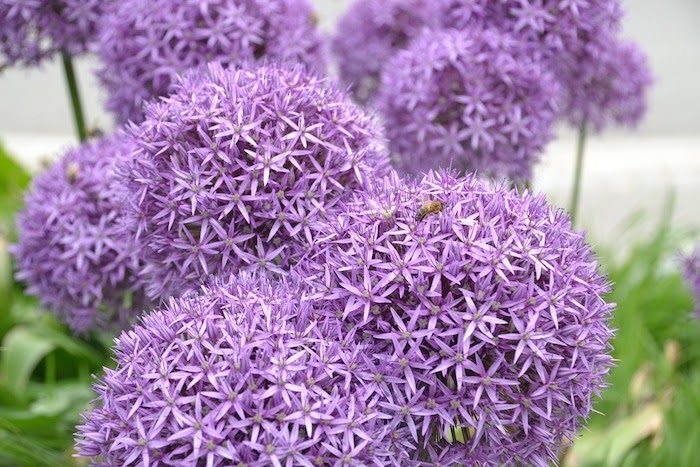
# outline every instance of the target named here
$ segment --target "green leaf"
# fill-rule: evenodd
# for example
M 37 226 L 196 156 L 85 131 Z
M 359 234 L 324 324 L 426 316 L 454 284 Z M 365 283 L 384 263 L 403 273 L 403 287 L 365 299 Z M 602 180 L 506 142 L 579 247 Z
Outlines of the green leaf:
M 23 193 L 30 184 L 31 178 L 28 172 L 11 157 L 7 153 L 0 145 L 0 230 L 8 231 L 12 228 L 14 216 L 22 202 Z
M 32 374 L 38 363 L 50 352 L 56 348 L 56 343 L 46 340 L 46 338 L 32 329 L 24 326 L 14 328 L 7 333 L 3 341 L 3 349 L 0 361 L 0 383 L 12 393 L 21 397 L 25 390 Z

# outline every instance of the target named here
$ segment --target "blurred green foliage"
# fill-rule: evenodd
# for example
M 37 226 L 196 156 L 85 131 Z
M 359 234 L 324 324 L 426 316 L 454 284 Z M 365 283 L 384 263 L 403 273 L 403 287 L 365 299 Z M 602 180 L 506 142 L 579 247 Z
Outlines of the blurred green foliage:
M 609 245 L 607 251 L 601 251 L 603 266 L 616 286 L 608 299 L 618 304 L 613 324 L 617 329 L 614 354 L 618 364 L 611 373 L 610 386 L 594 407 L 602 413 L 592 416 L 589 427 L 568 451 L 563 461 L 565 465 L 584 467 L 601 466 L 693 466 L 698 464 L 695 453 L 700 436 L 700 323 L 692 315 L 694 299 L 687 290 L 678 268 L 678 246 L 689 239 L 689 234 L 670 230 L 670 207 L 652 237 L 640 242 L 632 235 L 621 237 L 624 245 Z M 105 344 L 111 336 L 88 339 L 75 338 L 49 314 L 44 313 L 34 299 L 26 297 L 21 286 L 13 281 L 11 259 L 6 249 L 13 236 L 13 218 L 21 203 L 23 193 L 31 177 L 0 149 L 0 466 L 68 466 L 86 463 L 72 457 L 73 435 L 80 413 L 87 408 L 92 397 L 92 373 L 100 373 L 103 365 L 111 365 Z M 613 259 L 619 247 L 632 244 L 631 252 L 621 263 Z

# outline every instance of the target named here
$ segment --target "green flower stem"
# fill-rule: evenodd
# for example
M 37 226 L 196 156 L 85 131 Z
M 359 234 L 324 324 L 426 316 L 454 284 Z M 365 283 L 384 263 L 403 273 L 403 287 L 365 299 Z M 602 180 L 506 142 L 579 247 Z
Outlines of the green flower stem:
M 87 134 L 84 119 L 82 107 L 75 74 L 71 57 L 64 51 L 62 53 L 62 58 L 66 80 L 70 94 L 74 118 L 75 124 L 80 142 L 85 141 Z
M 46 355 L 45 360 L 45 381 L 48 386 L 54 385 L 56 380 L 56 358 L 54 352 L 51 352 Z
M 573 187 L 572 191 L 570 207 L 570 211 L 572 226 L 575 226 L 578 211 L 580 195 L 583 166 L 583 161 L 585 150 L 585 143 L 587 132 L 587 123 L 585 120 L 581 125 L 579 129 L 577 147 L 576 162 Z

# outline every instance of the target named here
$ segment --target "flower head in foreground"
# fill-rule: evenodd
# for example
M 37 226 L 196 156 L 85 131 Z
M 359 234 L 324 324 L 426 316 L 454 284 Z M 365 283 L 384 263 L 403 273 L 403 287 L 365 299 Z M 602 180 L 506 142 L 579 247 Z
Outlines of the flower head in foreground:
M 601 131 L 606 127 L 613 124 L 632 127 L 638 124 L 646 112 L 646 103 L 648 91 L 653 81 L 645 55 L 636 44 L 610 36 L 603 36 L 590 43 L 585 50 L 571 58 L 571 62 L 564 66 L 561 74 L 563 97 L 562 112 L 572 125 L 579 127 L 588 123 L 595 131 Z
M 545 145 L 552 137 L 552 126 L 555 120 L 555 104 L 558 88 L 551 75 L 530 57 L 526 47 L 512 36 L 492 30 L 464 32 L 449 30 L 441 32 L 428 31 L 395 57 L 385 69 L 381 93 L 377 99 L 377 106 L 384 118 L 391 151 L 398 159 L 401 168 L 413 174 L 434 168 L 450 166 L 461 171 L 477 171 L 486 175 L 530 179 L 532 164 L 537 161 Z
M 318 78 L 299 65 L 292 67 L 270 64 L 259 67 L 226 70 L 215 63 L 208 68 L 188 74 L 176 84 L 174 95 L 146 107 L 145 122 L 131 129 L 139 148 L 121 167 L 120 188 L 128 193 L 127 226 L 135 237 L 144 266 L 143 275 L 150 296 L 164 297 L 206 276 L 250 266 L 281 272 L 300 259 L 313 242 L 315 221 L 333 210 L 337 203 L 375 174 L 384 174 L 388 166 L 388 158 L 378 139 L 379 135 L 375 122 L 345 96 L 334 83 Z
M 84 415 L 84 423 L 78 427 L 77 450 L 81 456 L 88 456 L 101 465 L 240 465 L 253 466 L 290 465 L 400 465 L 401 456 L 393 450 L 388 422 L 393 419 L 379 406 L 373 377 L 363 359 L 367 351 L 355 343 L 352 331 L 345 333 L 336 319 L 315 318 L 324 314 L 323 303 L 300 300 L 301 290 L 294 286 L 269 282 L 266 278 L 245 275 L 216 281 L 203 289 L 201 294 L 172 299 L 166 307 L 144 316 L 141 323 L 115 340 L 116 370 L 107 369 L 95 388 L 98 394 L 95 408 Z
M 26 206 L 18 215 L 19 242 L 11 248 L 17 260 L 17 279 L 28 283 L 27 292 L 36 296 L 75 332 L 83 333 L 91 330 L 124 326 L 141 312 L 145 303 L 143 295 L 135 286 L 136 257 L 131 239 L 124 235 L 118 221 L 121 210 L 120 200 L 109 193 L 109 187 L 114 175 L 114 161 L 134 149 L 123 134 L 116 135 L 72 150 L 45 172 L 35 177 L 33 186 L 26 198 Z
M 307 0 L 214 0 L 205 2 L 189 0 L 146 1 L 140 0 L 124 0 L 104 18 L 98 48 L 102 64 L 98 74 L 109 94 L 106 108 L 115 113 L 120 122 L 131 120 L 139 123 L 143 118 L 142 109 L 143 103 L 155 97 L 167 95 L 176 76 L 190 68 L 217 61 L 225 65 L 265 58 L 281 61 L 300 62 L 321 71 L 325 66 L 325 54 L 312 10 Z
M 685 280 L 696 299 L 696 306 L 695 313 L 697 318 L 700 319 L 700 249 L 696 249 L 694 253 L 683 260 L 683 272 Z
M 393 175 L 366 192 L 359 192 L 348 210 L 329 222 L 327 240 L 317 243 L 319 262 L 306 262 L 306 268 L 316 268 L 318 296 L 337 304 L 339 317 L 368 339 L 378 343 L 373 356 L 383 363 L 389 399 L 382 407 L 396 413 L 402 423 L 394 430 L 399 438 L 411 440 L 420 447 L 413 460 L 452 465 L 516 465 L 549 465 L 591 412 L 592 397 L 606 387 L 605 378 L 611 366 L 609 321 L 613 307 L 601 298 L 611 289 L 582 233 L 574 231 L 566 214 L 547 205 L 544 196 L 521 195 L 504 187 L 490 188 L 474 177 L 458 178 L 447 172 L 430 173 L 418 183 L 404 182 Z
M 496 28 L 504 32 L 517 35 L 519 39 L 531 45 L 536 55 L 545 58 L 556 58 L 582 48 L 586 44 L 602 32 L 608 33 L 619 29 L 623 13 L 620 0 L 438 0 L 442 7 L 441 22 L 442 27 L 464 30 L 487 28 Z
M 351 87 L 355 98 L 360 102 L 364 103 L 374 96 L 380 84 L 380 75 L 385 65 L 397 52 L 403 48 L 426 27 L 436 27 L 440 12 L 436 0 L 356 0 L 339 22 L 332 44 L 333 52 L 337 59 L 341 78 L 344 84 Z
M 0 56 L 10 64 L 18 63 L 26 65 L 35 65 L 58 52 L 64 51 L 71 56 L 82 54 L 96 40 L 97 23 L 110 1 L 98 0 L 4 0 L 0 2 Z

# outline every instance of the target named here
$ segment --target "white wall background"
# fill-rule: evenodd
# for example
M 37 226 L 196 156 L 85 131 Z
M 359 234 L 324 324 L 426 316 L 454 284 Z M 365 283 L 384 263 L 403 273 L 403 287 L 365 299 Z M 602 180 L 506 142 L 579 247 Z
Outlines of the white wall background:
M 627 13 L 623 35 L 637 41 L 648 54 L 651 66 L 657 80 L 650 97 L 648 115 L 637 132 L 613 132 L 593 140 L 589 146 L 584 183 L 583 224 L 601 238 L 613 237 L 621 219 L 640 209 L 647 210 L 650 221 L 659 216 L 665 193 L 675 190 L 677 194 L 675 222 L 680 225 L 700 225 L 700 208 L 698 204 L 700 173 L 700 0 L 625 0 Z M 75 141 L 69 104 L 59 60 L 36 69 L 9 69 L 0 74 L 0 139 L 29 166 L 35 166 L 39 156 L 53 157 Z M 573 163 L 573 134 L 563 129 L 560 139 L 552 145 L 537 172 L 535 187 L 545 191 L 554 202 L 566 207 Z M 91 72 L 95 65 L 94 59 L 80 59 L 77 65 L 88 125 L 111 128 L 111 120 L 101 109 L 101 95 Z M 331 32 L 338 17 L 346 10 L 352 0 L 311 0 L 316 7 L 324 29 Z

